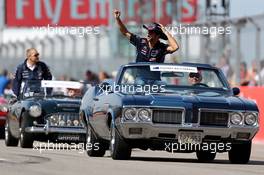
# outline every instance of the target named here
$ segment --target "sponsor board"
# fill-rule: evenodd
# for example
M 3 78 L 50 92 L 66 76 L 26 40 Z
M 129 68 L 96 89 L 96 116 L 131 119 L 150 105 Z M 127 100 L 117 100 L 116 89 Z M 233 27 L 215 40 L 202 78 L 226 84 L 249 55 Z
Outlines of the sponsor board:
M 158 71 L 173 72 L 182 72 L 197 73 L 198 71 L 197 67 L 182 66 L 170 65 L 150 65 L 150 70 L 153 71 Z

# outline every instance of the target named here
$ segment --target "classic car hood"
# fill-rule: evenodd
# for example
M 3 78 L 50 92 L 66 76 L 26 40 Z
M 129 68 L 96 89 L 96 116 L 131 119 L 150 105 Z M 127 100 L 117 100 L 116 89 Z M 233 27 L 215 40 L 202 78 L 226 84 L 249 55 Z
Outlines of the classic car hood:
M 247 99 L 231 96 L 222 95 L 218 94 L 218 95 L 211 94 L 207 93 L 209 94 L 193 95 L 189 95 L 167 94 L 161 94 L 139 95 L 135 95 L 131 96 L 132 99 L 128 100 L 130 104 L 132 101 L 136 104 L 134 105 L 145 106 L 158 106 L 173 107 L 178 106 L 176 107 L 193 108 L 203 108 L 222 109 L 243 110 L 258 110 L 256 104 L 252 101 Z
M 48 98 L 37 98 L 33 99 L 33 102 L 41 104 L 43 110 L 47 113 L 65 112 L 71 112 L 78 113 L 79 111 L 81 100 L 82 99 L 64 98 L 58 98 L 50 97 Z

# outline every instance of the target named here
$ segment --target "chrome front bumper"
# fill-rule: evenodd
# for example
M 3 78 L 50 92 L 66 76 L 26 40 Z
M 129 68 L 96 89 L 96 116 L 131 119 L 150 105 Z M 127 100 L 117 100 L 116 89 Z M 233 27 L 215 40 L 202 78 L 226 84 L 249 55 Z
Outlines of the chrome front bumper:
M 47 129 L 44 127 L 32 127 L 34 126 L 25 128 L 25 131 L 29 133 L 45 133 L 47 135 L 51 133 L 55 133 L 70 134 L 84 134 L 86 133 L 85 129 L 79 128 L 63 128 L 55 127 L 51 127 L 48 129 Z
M 129 139 L 142 139 L 159 138 L 163 139 L 163 137 L 160 137 L 160 134 L 166 135 L 167 134 L 171 135 L 175 135 L 175 139 L 177 139 L 179 132 L 184 131 L 201 132 L 202 138 L 202 139 L 206 137 L 207 136 L 217 136 L 222 138 L 220 139 L 225 139 L 231 138 L 229 139 L 246 140 L 251 140 L 255 135 L 258 132 L 259 128 L 258 126 L 252 127 L 241 126 L 219 127 L 207 127 L 195 125 L 182 124 L 180 125 L 164 124 L 142 123 L 131 123 L 121 122 L 116 125 L 120 133 L 124 138 Z M 239 134 L 237 133 L 249 133 L 249 138 L 247 139 L 239 139 L 237 135 Z M 141 134 L 136 133 L 138 134 L 132 133 L 130 132 L 131 128 L 134 129 L 138 129 L 142 131 Z
M 32 133 L 43 133 L 47 135 L 51 133 L 69 134 L 86 134 L 86 132 L 85 128 L 81 127 L 62 127 L 54 126 L 50 126 L 49 122 L 47 122 L 47 124 L 43 126 L 45 127 L 35 126 L 25 128 L 25 132 Z

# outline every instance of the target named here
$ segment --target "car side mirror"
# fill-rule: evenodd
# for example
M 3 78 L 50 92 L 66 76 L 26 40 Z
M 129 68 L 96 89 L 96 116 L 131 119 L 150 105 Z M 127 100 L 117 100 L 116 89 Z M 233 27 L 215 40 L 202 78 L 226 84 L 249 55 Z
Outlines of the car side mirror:
M 237 87 L 236 87 L 232 88 L 232 89 L 234 96 L 236 96 L 240 94 L 240 89 Z

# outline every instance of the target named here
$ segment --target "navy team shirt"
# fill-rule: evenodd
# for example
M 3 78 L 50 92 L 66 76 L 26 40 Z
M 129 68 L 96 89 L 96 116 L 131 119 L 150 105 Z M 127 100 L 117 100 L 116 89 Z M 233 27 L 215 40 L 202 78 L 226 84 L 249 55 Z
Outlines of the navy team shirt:
M 148 42 L 146 38 L 142 38 L 134 34 L 131 34 L 130 41 L 130 43 L 134 45 L 136 47 L 137 51 L 136 62 L 152 62 L 163 63 L 165 58 L 165 55 L 169 53 L 167 50 L 168 45 L 163 43 L 159 41 L 155 44 L 153 48 L 150 48 L 148 44 Z
M 52 79 L 52 75 L 48 67 L 45 63 L 40 61 L 38 62 L 37 63 L 35 68 L 33 69 L 35 70 L 31 70 L 27 67 L 26 60 L 25 61 L 17 67 L 14 80 L 13 81 L 13 85 L 12 89 L 15 95 L 18 96 L 19 96 L 21 88 L 21 83 L 24 82 L 26 83 L 27 80 L 50 80 Z

